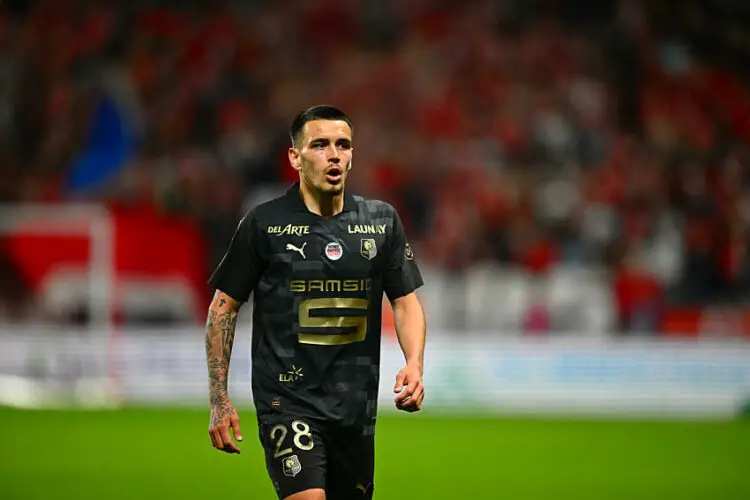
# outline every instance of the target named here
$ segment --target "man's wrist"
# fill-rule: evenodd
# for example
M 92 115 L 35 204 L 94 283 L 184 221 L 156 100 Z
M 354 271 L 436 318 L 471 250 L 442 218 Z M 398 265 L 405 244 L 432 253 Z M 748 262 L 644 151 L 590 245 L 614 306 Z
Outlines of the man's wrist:
M 423 367 L 422 358 L 420 357 L 414 357 L 412 358 L 407 358 L 406 361 L 407 366 L 412 366 L 418 368 L 420 372 L 422 371 Z
M 215 394 L 211 394 L 210 399 L 210 401 L 211 405 L 215 406 L 227 403 L 229 401 L 228 394 L 229 393 L 223 392 Z

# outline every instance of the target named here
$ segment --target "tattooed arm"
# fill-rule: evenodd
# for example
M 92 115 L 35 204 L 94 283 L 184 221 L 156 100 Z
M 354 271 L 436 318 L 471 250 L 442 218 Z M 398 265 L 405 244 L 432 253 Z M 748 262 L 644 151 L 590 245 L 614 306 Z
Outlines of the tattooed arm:
M 240 450 L 230 437 L 230 427 L 237 441 L 242 441 L 239 423 L 239 417 L 234 407 L 229 400 L 227 383 L 237 318 L 241 304 L 217 289 L 209 309 L 206 330 L 206 352 L 208 368 L 211 414 L 210 418 L 209 433 L 213 446 L 220 450 L 230 453 L 240 453 Z

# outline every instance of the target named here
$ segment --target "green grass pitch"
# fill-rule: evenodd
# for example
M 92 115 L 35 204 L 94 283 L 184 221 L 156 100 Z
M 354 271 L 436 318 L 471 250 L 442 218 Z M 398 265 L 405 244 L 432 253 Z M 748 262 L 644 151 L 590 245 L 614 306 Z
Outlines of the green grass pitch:
M 750 422 L 633 422 L 551 419 L 441 417 L 426 415 L 380 416 L 377 433 L 376 499 L 647 499 L 750 500 Z M 0 498 L 5 500 L 36 499 L 116 500 L 233 498 L 259 500 L 276 498 L 264 468 L 254 415 L 248 410 L 242 412 L 244 440 L 241 455 L 226 455 L 211 448 L 207 433 L 208 412 L 171 409 L 130 409 L 111 411 L 23 411 L 0 408 Z

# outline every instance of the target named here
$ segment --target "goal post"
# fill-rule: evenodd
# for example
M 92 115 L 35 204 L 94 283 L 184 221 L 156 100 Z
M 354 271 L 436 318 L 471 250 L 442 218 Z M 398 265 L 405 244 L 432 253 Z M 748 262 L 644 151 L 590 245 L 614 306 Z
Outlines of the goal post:
M 88 241 L 89 254 L 86 272 L 86 302 L 89 323 L 83 328 L 72 329 L 64 325 L 37 324 L 0 328 L 0 334 L 11 342 L 14 335 L 24 335 L 23 348 L 19 353 L 34 351 L 44 364 L 56 364 L 55 357 L 74 358 L 79 367 L 74 377 L 60 377 L 45 375 L 36 377 L 26 374 L 35 372 L 33 367 L 24 367 L 23 373 L 10 373 L 0 365 L 0 403 L 15 404 L 26 406 L 42 406 L 64 404 L 87 405 L 109 404 L 116 395 L 109 356 L 112 351 L 116 286 L 113 217 L 104 205 L 84 203 L 60 204 L 0 204 L 0 238 L 16 235 L 58 237 L 81 237 Z M 77 347 L 71 338 L 85 336 L 87 349 Z M 30 364 L 40 361 L 26 360 Z

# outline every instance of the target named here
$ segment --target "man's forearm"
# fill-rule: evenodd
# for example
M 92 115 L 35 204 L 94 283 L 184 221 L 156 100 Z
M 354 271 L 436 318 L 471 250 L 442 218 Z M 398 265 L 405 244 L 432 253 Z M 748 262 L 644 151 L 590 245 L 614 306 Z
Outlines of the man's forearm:
M 210 401 L 212 405 L 228 402 L 227 388 L 229 367 L 235 334 L 238 311 L 228 306 L 226 299 L 221 299 L 213 301 L 209 311 L 206 329 L 206 352 L 208 368 Z
M 394 313 L 394 323 L 399 342 L 407 363 L 417 363 L 421 370 L 423 366 L 426 334 L 426 323 L 423 309 L 416 295 L 413 293 L 395 300 L 392 305 Z

